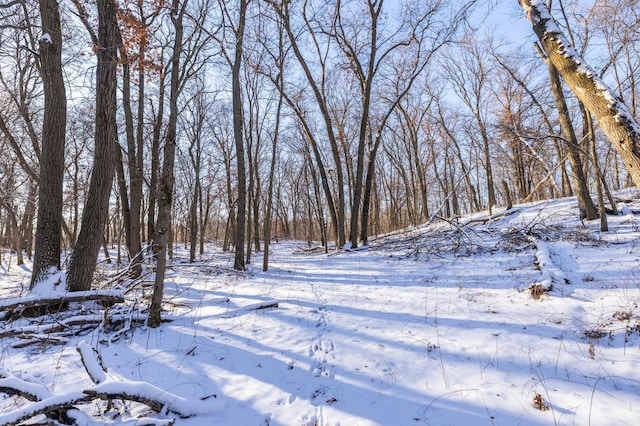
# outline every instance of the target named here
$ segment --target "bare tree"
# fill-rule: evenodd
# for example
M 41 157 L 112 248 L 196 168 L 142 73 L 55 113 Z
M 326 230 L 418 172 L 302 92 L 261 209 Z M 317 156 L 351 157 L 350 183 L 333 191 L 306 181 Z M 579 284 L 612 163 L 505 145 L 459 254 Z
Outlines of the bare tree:
M 157 256 L 156 273 L 148 320 L 148 326 L 157 328 L 161 323 L 161 312 L 167 259 L 172 253 L 172 222 L 175 179 L 175 168 L 179 107 L 178 101 L 187 83 L 201 72 L 207 61 L 200 56 L 209 39 L 203 31 L 203 24 L 209 9 L 209 4 L 205 1 L 194 3 L 194 10 L 189 9 L 189 0 L 172 0 L 170 11 L 170 18 L 173 25 L 173 45 L 170 62 L 170 74 L 169 115 L 165 140 L 162 170 L 157 193 L 158 201 L 157 248 Z M 189 26 L 184 26 L 187 16 Z
M 118 25 L 114 0 L 98 0 L 98 35 L 96 81 L 95 150 L 93 169 L 89 190 L 83 213 L 81 229 L 70 262 L 67 278 L 68 288 L 72 291 L 84 291 L 90 289 L 97 258 L 103 239 L 103 234 L 108 212 L 108 206 L 114 172 L 114 155 L 117 148 L 116 97 L 117 82 L 116 77 L 118 46 Z
M 247 203 L 246 160 L 243 131 L 244 121 L 241 78 L 244 38 L 248 0 L 238 0 L 238 17 L 232 16 L 230 6 L 223 1 L 218 0 L 225 24 L 225 28 L 230 30 L 233 34 L 233 56 L 227 52 L 227 47 L 224 40 L 218 39 L 223 55 L 231 69 L 232 79 L 232 99 L 233 131 L 236 153 L 237 195 L 236 206 L 237 212 L 235 222 L 235 249 L 234 270 L 245 270 L 245 245 Z
M 599 215 L 589 193 L 581 159 L 579 145 L 563 92 L 562 85 L 556 67 L 545 57 L 548 67 L 551 85 L 551 90 L 554 96 L 559 116 L 561 130 L 564 137 L 565 144 L 571 166 L 571 176 L 573 180 L 581 212 L 581 218 L 585 218 L 589 220 L 595 219 Z
M 269 251 L 272 233 L 273 196 L 276 165 L 278 154 L 278 143 L 280 135 L 280 123 L 282 115 L 282 109 L 284 101 L 284 76 L 286 56 L 287 51 L 284 44 L 284 30 L 282 26 L 282 22 L 279 18 L 273 26 L 278 35 L 276 48 L 272 50 L 267 48 L 266 51 L 274 64 L 277 71 L 275 76 L 269 75 L 278 93 L 278 99 L 274 118 L 275 122 L 273 131 L 271 135 L 271 154 L 268 178 L 267 198 L 266 203 L 264 225 L 263 224 L 264 245 L 262 271 L 268 271 Z M 266 48 L 267 40 L 263 39 L 261 41 Z
M 640 125 L 624 102 L 598 75 L 583 59 L 560 30 L 560 26 L 553 18 L 545 2 L 538 0 L 519 0 L 547 57 L 570 88 L 585 106 L 593 115 L 601 128 L 617 151 L 636 185 L 640 188 Z
M 193 172 L 193 182 L 191 186 L 191 197 L 189 209 L 189 218 L 188 222 L 190 246 L 189 257 L 189 262 L 195 262 L 198 239 L 198 233 L 203 234 L 206 230 L 201 226 L 201 221 L 199 221 L 199 212 L 201 219 L 204 213 L 202 210 L 203 200 L 203 157 L 204 151 L 206 118 L 211 112 L 212 101 L 204 86 L 204 82 L 198 78 L 193 86 L 194 94 L 186 106 L 183 115 L 182 113 L 184 131 L 189 140 L 188 153 L 190 163 L 190 167 Z
M 318 28 L 314 28 L 309 15 L 314 16 L 314 10 L 309 10 L 310 6 L 306 1 L 302 3 L 302 7 L 299 12 L 304 23 L 303 27 L 309 37 L 315 57 L 311 59 L 305 56 L 297 34 L 298 30 L 293 27 L 291 1 L 277 1 L 269 0 L 269 3 L 280 17 L 295 56 L 304 73 L 306 81 L 311 89 L 322 119 L 331 150 L 331 155 L 333 159 L 333 165 L 337 182 L 337 201 L 334 205 L 334 211 L 330 213 L 335 234 L 336 244 L 340 249 L 345 243 L 345 205 L 344 174 L 338 141 L 335 134 L 333 122 L 329 109 L 329 101 L 326 89 L 328 74 L 328 45 L 319 39 L 326 32 Z M 287 102 L 290 106 L 297 104 L 297 117 L 304 120 L 306 112 L 292 97 L 286 97 Z M 330 195 L 327 175 L 321 171 L 321 175 L 328 200 Z M 319 76 L 314 75 L 310 62 L 317 62 Z M 305 122 L 307 137 L 316 140 L 308 130 L 310 130 L 309 124 Z
M 158 225 L 158 251 L 156 273 L 151 303 L 149 310 L 148 323 L 149 327 L 158 327 L 161 323 L 161 312 L 169 239 L 172 223 L 172 204 L 174 188 L 174 169 L 177 133 L 178 107 L 178 97 L 180 92 L 181 56 L 183 48 L 183 38 L 184 32 L 183 21 L 189 0 L 172 0 L 170 15 L 174 30 L 174 41 L 171 59 L 171 76 L 169 106 L 169 119 L 167 127 L 167 134 L 164 149 L 163 167 L 158 190 L 158 206 L 159 210 Z
M 158 199 L 158 184 L 160 168 L 160 157 L 161 135 L 164 122 L 164 115 L 165 93 L 166 92 L 165 83 L 166 76 L 165 72 L 161 72 L 158 84 L 158 110 L 153 112 L 153 124 L 151 154 L 151 168 L 149 180 L 149 189 L 147 207 L 148 211 L 147 228 L 147 240 L 156 242 L 156 207 Z M 153 244 L 153 250 L 155 254 L 157 251 L 157 244 Z
M 367 74 L 358 71 L 355 75 L 366 76 L 365 80 L 374 79 L 385 68 L 387 72 L 381 80 L 386 80 L 386 84 L 380 84 L 384 91 L 376 95 L 381 109 L 374 118 L 363 97 L 363 120 L 366 111 L 366 126 L 360 125 L 359 148 L 362 140 L 362 130 L 366 131 L 367 150 L 368 154 L 362 199 L 360 234 L 360 240 L 366 245 L 368 241 L 369 225 L 369 214 L 376 168 L 376 157 L 388 119 L 399 104 L 412 88 L 414 83 L 423 73 L 431 63 L 436 54 L 445 46 L 453 42 L 458 30 L 467 19 L 467 15 L 474 1 L 462 3 L 447 20 L 442 21 L 442 14 L 447 12 L 440 1 L 408 3 L 403 21 L 396 31 L 386 38 L 376 33 L 376 26 L 370 25 L 371 43 L 376 42 L 380 44 L 375 48 L 372 47 L 369 56 L 370 65 Z M 356 175 L 356 189 L 361 183 Z M 357 237 L 351 235 L 352 246 Z M 363 79 L 357 78 L 361 85 Z M 374 8 L 379 6 L 373 1 Z M 355 50 L 346 49 L 354 54 Z M 374 101 L 370 99 L 369 106 Z
M 47 278 L 52 268 L 59 269 L 60 265 L 64 161 L 67 101 L 62 68 L 62 35 L 58 2 L 54 0 L 39 0 L 42 31 L 39 47 L 40 72 L 44 88 L 44 112 L 42 138 L 42 161 L 40 165 L 38 207 L 35 243 L 35 252 L 32 277 L 30 287 L 33 288 L 39 282 Z
M 496 195 L 493 175 L 492 154 L 490 137 L 489 110 L 485 107 L 490 89 L 492 69 L 488 59 L 488 52 L 483 48 L 484 44 L 472 39 L 461 45 L 459 54 L 450 56 L 446 64 L 447 75 L 454 87 L 457 94 L 470 111 L 479 136 L 478 140 L 483 156 L 487 190 L 488 206 L 489 212 L 496 204 Z M 475 136 L 469 135 L 475 140 Z

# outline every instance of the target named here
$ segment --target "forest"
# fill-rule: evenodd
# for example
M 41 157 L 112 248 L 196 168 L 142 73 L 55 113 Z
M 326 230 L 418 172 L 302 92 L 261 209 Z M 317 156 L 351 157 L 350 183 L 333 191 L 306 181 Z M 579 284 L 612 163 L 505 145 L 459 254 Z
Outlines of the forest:
M 41 421 L 51 424 L 357 424 L 588 424 L 625 423 L 637 416 L 637 407 L 623 401 L 638 399 L 640 378 L 631 372 L 640 339 L 637 249 L 640 173 L 640 133 L 635 78 L 640 75 L 640 9 L 637 1 L 319 0 L 0 0 L 0 338 L 0 424 Z
M 155 259 L 157 292 L 149 321 L 158 324 L 163 272 L 176 244 L 188 244 L 191 262 L 203 254 L 206 242 L 217 241 L 235 254 L 234 268 L 241 271 L 259 255 L 267 271 L 270 241 L 283 238 L 320 242 L 328 250 L 366 246 L 370 236 L 418 225 L 435 217 L 449 218 L 517 203 L 577 195 L 582 219 L 600 218 L 606 229 L 606 212 L 616 210 L 611 191 L 638 183 L 637 121 L 638 11 L 634 1 L 556 2 L 525 1 L 507 6 L 498 2 L 384 1 L 220 1 L 209 0 L 43 1 L 15 0 L 0 4 L 2 178 L 2 259 L 15 252 L 18 264 L 33 257 L 32 288 L 54 271 L 65 269 L 68 288 L 73 291 L 90 289 L 100 249 L 115 262 L 127 264 L 133 277 L 140 275 L 146 259 Z M 525 39 L 513 40 L 503 28 L 534 28 Z

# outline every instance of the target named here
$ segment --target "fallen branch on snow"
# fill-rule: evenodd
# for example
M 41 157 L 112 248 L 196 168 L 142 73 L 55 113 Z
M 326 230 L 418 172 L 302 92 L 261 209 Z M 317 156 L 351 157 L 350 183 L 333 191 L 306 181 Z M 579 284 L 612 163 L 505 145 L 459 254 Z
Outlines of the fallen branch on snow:
M 535 300 L 540 299 L 542 295 L 554 289 L 560 289 L 561 294 L 564 294 L 564 285 L 569 282 L 563 271 L 554 264 L 551 258 L 550 252 L 548 247 L 544 241 L 536 239 L 534 242 L 536 245 L 536 263 L 541 273 L 541 278 L 539 282 L 535 282 L 530 285 L 529 289 Z
M 216 405 L 209 401 L 198 400 L 192 401 L 166 391 L 146 382 L 128 380 L 108 372 L 97 353 L 93 348 L 83 341 L 77 347 L 82 362 L 89 376 L 95 385 L 85 389 L 60 395 L 55 395 L 42 386 L 30 383 L 4 372 L 0 372 L 0 391 L 12 395 L 20 395 L 34 403 L 0 416 L 0 424 L 15 424 L 42 414 L 50 416 L 58 416 L 77 409 L 76 405 L 89 402 L 98 399 L 109 401 L 114 400 L 126 400 L 145 404 L 154 411 L 161 413 L 172 413 L 182 418 L 186 418 L 201 414 L 210 413 L 216 409 Z M 153 419 L 138 419 L 136 424 L 158 424 L 162 425 L 173 424 L 173 419 L 162 420 L 158 423 Z
M 38 316 L 45 312 L 56 312 L 69 303 L 76 302 L 94 301 L 99 302 L 104 306 L 111 306 L 115 304 L 124 302 L 124 298 L 121 291 L 87 291 L 85 292 L 61 293 L 55 297 L 29 296 L 0 300 L 0 313 L 4 313 L 5 318 L 32 316 Z

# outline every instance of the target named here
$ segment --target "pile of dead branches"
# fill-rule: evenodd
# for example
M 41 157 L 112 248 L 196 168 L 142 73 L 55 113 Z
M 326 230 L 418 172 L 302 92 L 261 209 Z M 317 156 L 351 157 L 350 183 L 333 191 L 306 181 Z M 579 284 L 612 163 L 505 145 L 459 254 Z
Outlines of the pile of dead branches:
M 48 294 L 33 292 L 23 296 L 0 300 L 0 335 L 5 347 L 22 348 L 32 346 L 46 347 L 52 345 L 65 345 L 75 336 L 81 336 L 99 329 L 102 341 L 107 343 L 118 340 L 129 332 L 137 325 L 143 324 L 146 318 L 144 298 L 148 290 L 149 270 L 132 280 L 127 269 L 109 277 L 104 276 L 95 284 L 99 289 L 80 292 L 70 292 L 54 289 Z

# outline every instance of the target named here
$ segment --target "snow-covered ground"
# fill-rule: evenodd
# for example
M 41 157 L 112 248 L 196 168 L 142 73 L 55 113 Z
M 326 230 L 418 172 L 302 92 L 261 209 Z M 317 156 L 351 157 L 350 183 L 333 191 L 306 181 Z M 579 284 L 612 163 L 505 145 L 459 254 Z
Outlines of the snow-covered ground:
M 131 388 L 167 403 L 162 413 L 154 414 L 143 404 L 127 402 L 80 404 L 86 416 L 77 416 L 77 424 L 124 424 L 145 415 L 145 424 L 166 424 L 159 419 L 175 419 L 175 425 L 578 425 L 633 425 L 640 419 L 640 225 L 638 193 L 627 192 L 626 215 L 609 216 L 610 233 L 599 233 L 599 221 L 580 223 L 575 198 L 517 206 L 509 213 L 479 214 L 452 222 L 437 220 L 426 226 L 377 238 L 365 250 L 324 254 L 293 241 L 273 244 L 270 272 L 262 273 L 260 253 L 246 275 L 230 271 L 232 258 L 211 245 L 202 261 L 189 265 L 179 251 L 167 275 L 164 318 L 168 321 L 155 330 L 139 325 L 118 334 L 106 326 L 86 330 L 82 335 L 59 337 L 61 345 L 37 344 L 19 348 L 24 339 L 8 330 L 35 330 L 56 320 L 54 315 L 0 322 L 2 338 L 0 373 L 47 399 L 91 389 Z M 13 265 L 0 271 L 0 296 L 4 298 L 27 295 L 29 271 Z M 106 315 L 137 317 L 146 306 L 150 288 L 143 283 L 127 295 L 126 309 L 116 306 Z M 79 355 L 94 347 L 108 371 L 97 385 L 89 378 Z M 37 403 L 0 393 L 0 424 Z M 528 287 L 536 282 L 551 290 L 535 300 Z M 194 415 L 181 419 L 175 412 Z

